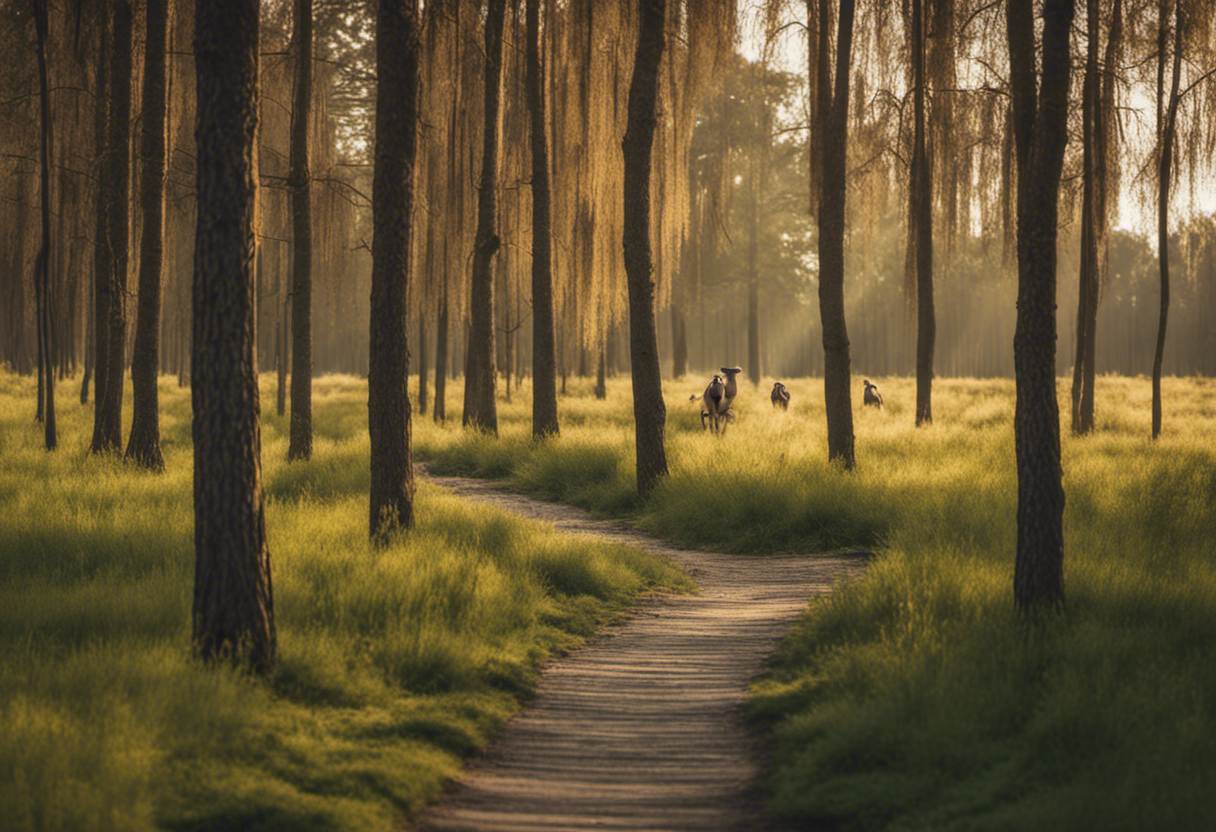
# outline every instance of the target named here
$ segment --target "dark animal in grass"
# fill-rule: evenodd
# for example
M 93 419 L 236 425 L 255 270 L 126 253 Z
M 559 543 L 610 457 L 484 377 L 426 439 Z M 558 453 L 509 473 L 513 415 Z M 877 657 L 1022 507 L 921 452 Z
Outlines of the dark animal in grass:
M 720 372 L 725 375 L 725 391 L 728 410 L 737 393 L 737 389 L 736 376 L 743 371 L 741 367 L 721 367 Z
M 783 410 L 788 410 L 790 399 L 790 393 L 784 384 L 780 382 L 775 382 L 770 396 L 771 401 L 774 408 L 779 408 Z
M 864 379 L 864 387 L 863 402 L 864 406 L 872 406 L 882 410 L 884 404 L 882 395 L 879 392 L 877 387 L 867 379 Z
M 724 430 L 730 405 L 726 392 L 726 385 L 721 375 L 715 374 L 706 388 L 701 398 L 702 405 L 701 414 L 702 426 L 717 434 Z

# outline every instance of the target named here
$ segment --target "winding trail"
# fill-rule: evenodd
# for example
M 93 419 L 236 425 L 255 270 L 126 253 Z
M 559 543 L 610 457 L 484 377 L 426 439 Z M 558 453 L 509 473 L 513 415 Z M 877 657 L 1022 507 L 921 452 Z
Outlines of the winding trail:
M 626 620 L 545 669 L 534 700 L 457 782 L 450 794 L 420 820 L 425 830 L 700 830 L 754 830 L 767 828 L 752 790 L 759 770 L 759 750 L 740 720 L 747 684 L 811 596 L 828 593 L 836 580 L 860 571 L 865 559 L 854 556 L 742 556 L 672 548 L 617 521 L 595 519 L 582 510 L 507 492 L 483 480 L 428 475 L 435 484 L 521 516 L 549 522 L 560 531 L 616 541 L 660 554 L 680 564 L 700 585 L 699 595 L 658 595 L 643 600 Z

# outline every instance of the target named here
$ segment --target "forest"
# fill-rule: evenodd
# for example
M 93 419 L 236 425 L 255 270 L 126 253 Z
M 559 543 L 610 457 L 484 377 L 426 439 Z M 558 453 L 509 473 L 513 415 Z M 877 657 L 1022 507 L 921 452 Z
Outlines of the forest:
M 16 829 L 1209 829 L 1216 778 L 1216 7 L 1211 0 L 0 0 L 0 330 L 0 827 Z

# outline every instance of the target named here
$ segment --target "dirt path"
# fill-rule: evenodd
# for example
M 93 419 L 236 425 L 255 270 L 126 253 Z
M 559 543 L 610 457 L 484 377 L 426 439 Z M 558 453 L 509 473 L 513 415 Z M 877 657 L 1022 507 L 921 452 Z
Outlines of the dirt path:
M 862 568 L 859 557 L 741 556 L 675 549 L 618 522 L 593 519 L 582 510 L 506 492 L 482 480 L 434 476 L 431 481 L 464 496 L 482 500 L 518 515 L 550 522 L 561 531 L 611 539 L 661 554 L 681 564 L 697 580 L 702 592 L 693 596 L 661 596 L 645 600 L 627 620 L 545 670 L 534 702 L 506 728 L 484 757 L 469 767 L 449 796 L 422 819 L 421 827 L 430 830 L 740 830 L 764 829 L 757 802 L 748 794 L 758 772 L 757 752 L 739 717 L 747 685 L 810 596 L 829 592 L 834 581 Z

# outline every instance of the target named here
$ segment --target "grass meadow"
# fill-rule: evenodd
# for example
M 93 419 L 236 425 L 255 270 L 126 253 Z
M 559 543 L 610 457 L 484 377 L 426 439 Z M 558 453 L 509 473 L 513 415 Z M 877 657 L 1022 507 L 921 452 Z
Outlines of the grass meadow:
M 279 640 L 279 666 L 266 682 L 192 661 L 189 640 L 193 559 L 189 395 L 166 378 L 160 387 L 167 474 L 155 475 L 87 454 L 93 408 L 77 405 L 75 383 L 59 386 L 60 450 L 44 452 L 33 419 L 33 380 L 0 373 L 0 827 L 7 829 L 399 829 L 528 696 L 544 658 L 574 646 L 648 589 L 690 587 L 674 567 L 633 549 L 572 539 L 419 484 L 417 531 L 385 550 L 373 551 L 366 542 L 367 442 L 365 385 L 353 378 L 322 378 L 315 383 L 316 453 L 312 462 L 286 465 L 286 419 L 263 412 L 264 480 Z
M 850 475 L 827 465 L 821 380 L 786 380 L 794 399 L 788 413 L 771 410 L 767 384 L 743 384 L 735 406 L 739 417 L 722 440 L 700 432 L 697 405 L 686 400 L 705 383 L 700 379 L 667 380 L 670 478 L 643 504 L 633 495 L 631 409 L 627 379 L 612 380 L 607 401 L 592 399 L 589 382 L 578 381 L 561 401 L 562 437 L 540 449 L 529 445 L 527 393 L 500 407 L 501 440 L 421 423 L 416 436 L 418 452 L 442 470 L 508 479 L 514 488 L 617 515 L 678 543 L 749 553 L 867 548 L 875 553 L 866 575 L 813 605 L 753 689 L 748 711 L 771 752 L 765 787 L 772 810 L 801 828 L 892 829 L 1209 829 L 1216 795 L 1216 380 L 1166 379 L 1164 437 L 1149 441 L 1150 389 L 1147 379 L 1100 378 L 1095 436 L 1064 439 L 1067 609 L 1059 617 L 1028 627 L 1012 609 L 1016 495 L 1010 380 L 939 379 L 935 385 L 934 426 L 913 428 L 914 384 L 910 379 L 877 379 L 888 404 L 882 412 L 855 406 L 858 470 Z M 1066 426 L 1068 382 L 1060 381 Z
M 529 390 L 499 403 L 500 439 L 459 429 L 459 383 L 449 385 L 449 424 L 415 417 L 416 454 L 438 470 L 504 479 L 512 488 L 621 517 L 674 542 L 748 554 L 865 549 L 875 554 L 865 575 L 812 605 L 753 688 L 748 713 L 770 752 L 764 787 L 772 810 L 796 826 L 853 829 L 1210 828 L 1216 773 L 1216 380 L 1167 379 L 1164 437 L 1149 441 L 1149 385 L 1146 379 L 1101 378 L 1095 436 L 1064 440 L 1068 606 L 1060 616 L 1029 627 L 1011 609 L 1015 500 L 1011 380 L 938 380 L 934 426 L 915 429 L 911 380 L 877 379 L 888 403 L 882 412 L 856 407 L 858 470 L 850 475 L 828 465 L 820 380 L 786 380 L 794 399 L 788 413 L 770 409 L 767 384 L 741 387 L 737 420 L 722 439 L 701 432 L 695 402 L 702 379 L 667 381 L 670 476 L 645 503 L 634 495 L 629 380 L 616 377 L 604 402 L 593 399 L 590 380 L 574 380 L 561 405 L 562 437 L 537 447 L 529 441 Z M 525 697 L 545 656 L 574 644 L 647 588 L 688 586 L 670 567 L 627 549 L 586 545 L 420 486 L 418 532 L 383 554 L 365 543 L 366 440 L 364 383 L 340 376 L 316 381 L 314 461 L 286 466 L 285 420 L 265 413 L 263 458 L 280 639 L 280 668 L 266 684 L 199 666 L 188 658 L 191 546 L 189 399 L 168 380 L 162 388 L 167 475 L 146 474 L 84 454 L 91 411 L 61 404 L 63 447 L 49 458 L 32 423 L 33 387 L 0 375 L 0 814 L 15 828 L 197 827 L 385 828 L 417 808 Z

